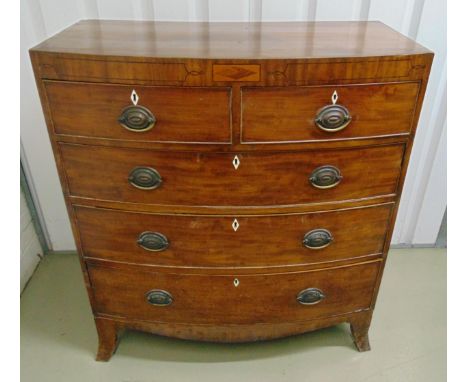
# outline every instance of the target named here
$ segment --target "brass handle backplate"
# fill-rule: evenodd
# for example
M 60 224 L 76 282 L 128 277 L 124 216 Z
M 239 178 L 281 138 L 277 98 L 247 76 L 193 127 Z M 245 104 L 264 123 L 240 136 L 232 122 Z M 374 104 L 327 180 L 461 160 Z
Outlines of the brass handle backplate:
M 308 288 L 299 292 L 296 298 L 299 303 L 303 305 L 312 305 L 316 304 L 320 302 L 326 297 L 325 295 L 320 289 L 316 288 Z
M 155 169 L 148 167 L 135 167 L 130 173 L 128 177 L 130 184 L 137 188 L 145 190 L 150 190 L 158 188 L 162 183 L 162 179 L 159 173 Z
M 333 236 L 328 230 L 324 229 L 315 229 L 305 234 L 303 241 L 304 246 L 310 249 L 321 249 L 326 247 L 331 244 L 333 240 Z
M 332 104 L 324 107 L 320 109 L 317 113 L 315 120 L 316 125 L 322 130 L 328 132 L 337 132 L 343 130 L 351 121 L 351 116 L 347 108 L 341 105 L 336 104 Z
M 118 122 L 125 128 L 133 132 L 144 132 L 149 130 L 153 128 L 156 122 L 156 119 L 150 110 L 142 106 L 137 105 L 133 105 L 127 107 L 123 109 L 119 118 L 118 117 Z
M 168 292 L 163 290 L 157 289 L 153 290 L 151 290 L 146 293 L 146 298 L 149 304 L 156 306 L 166 306 L 170 305 L 173 301 L 173 299 L 172 295 Z
M 325 189 L 332 188 L 338 185 L 341 181 L 343 177 L 339 169 L 333 166 L 329 165 L 325 165 L 317 168 L 312 172 L 309 178 L 309 183 L 313 186 L 320 189 Z
M 142 232 L 139 236 L 137 240 L 138 245 L 146 250 L 156 252 L 166 250 L 169 246 L 169 242 L 167 238 L 162 233 L 155 232 L 145 231 L 147 232 Z

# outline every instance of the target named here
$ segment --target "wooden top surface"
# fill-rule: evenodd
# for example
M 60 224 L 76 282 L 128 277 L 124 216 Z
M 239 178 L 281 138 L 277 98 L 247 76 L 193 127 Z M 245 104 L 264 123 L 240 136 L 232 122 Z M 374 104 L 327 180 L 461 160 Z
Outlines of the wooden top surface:
M 40 44 L 31 50 L 37 51 L 78 55 L 140 57 L 230 59 L 312 59 L 317 58 L 395 56 L 431 53 L 427 49 L 380 22 L 351 21 L 337 22 L 219 22 L 215 23 L 197 22 L 175 22 L 86 20 L 77 23 Z

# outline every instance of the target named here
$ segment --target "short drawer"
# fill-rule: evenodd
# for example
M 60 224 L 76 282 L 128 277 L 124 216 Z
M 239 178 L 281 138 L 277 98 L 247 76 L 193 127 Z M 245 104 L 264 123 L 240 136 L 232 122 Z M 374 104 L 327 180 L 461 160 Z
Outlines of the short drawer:
M 224 216 L 200 216 L 148 214 L 75 206 L 75 211 L 80 234 L 80 241 L 85 257 L 140 264 L 192 267 L 254 267 L 296 265 L 301 265 L 348 259 L 381 253 L 382 251 L 393 203 L 360 208 L 302 214 L 228 217 Z
M 111 268 L 87 264 L 95 300 L 94 308 L 97 313 L 127 317 L 132 319 L 174 323 L 227 324 L 269 323 L 303 321 L 347 313 L 369 308 L 372 298 L 375 283 L 380 266 L 380 261 L 332 269 L 278 274 L 234 275 L 195 275 L 154 273 L 150 271 Z
M 266 206 L 304 204 L 357 199 L 394 194 L 397 188 L 404 148 L 402 144 L 364 148 L 327 151 L 240 153 L 212 153 L 170 152 L 65 144 L 60 144 L 63 165 L 65 170 L 71 195 L 104 200 L 163 205 L 216 206 Z
M 44 81 L 55 133 L 80 136 L 121 140 L 185 143 L 231 143 L 230 88 L 224 88 L 136 86 Z
M 419 83 L 391 83 L 386 84 L 326 86 L 266 88 L 246 87 L 242 89 L 242 141 L 246 143 L 305 142 L 312 141 L 368 138 L 410 133 L 419 88 Z

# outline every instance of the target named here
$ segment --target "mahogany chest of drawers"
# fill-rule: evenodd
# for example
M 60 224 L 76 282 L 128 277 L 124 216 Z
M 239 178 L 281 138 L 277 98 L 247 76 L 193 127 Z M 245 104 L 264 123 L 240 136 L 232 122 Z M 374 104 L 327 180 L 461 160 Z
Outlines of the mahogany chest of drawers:
M 107 21 L 81 21 L 31 50 L 30 54 L 99 337 L 98 360 L 108 360 L 116 349 L 119 336 L 127 328 L 187 339 L 229 342 L 255 341 L 301 333 L 345 322 L 350 323 L 353 339 L 359 351 L 369 350 L 368 334 L 433 56 L 429 51 L 378 22 L 273 23 L 170 23 Z

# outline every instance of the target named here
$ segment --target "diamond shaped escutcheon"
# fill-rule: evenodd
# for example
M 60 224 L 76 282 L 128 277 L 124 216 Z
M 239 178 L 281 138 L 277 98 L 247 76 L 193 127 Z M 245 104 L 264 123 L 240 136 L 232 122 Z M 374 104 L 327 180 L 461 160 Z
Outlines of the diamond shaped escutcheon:
M 232 227 L 235 232 L 239 229 L 240 225 L 238 221 L 236 220 L 238 219 L 234 219 L 233 224 L 232 222 Z
M 240 165 L 240 160 L 238 156 L 236 155 L 233 160 L 232 163 L 235 169 L 237 170 Z
M 331 99 L 333 104 L 337 104 L 336 103 L 338 99 L 338 94 L 336 90 L 335 90 L 332 95 Z
M 137 105 L 139 98 L 139 97 L 135 90 L 133 90 L 131 94 L 130 98 L 132 102 L 135 106 Z

